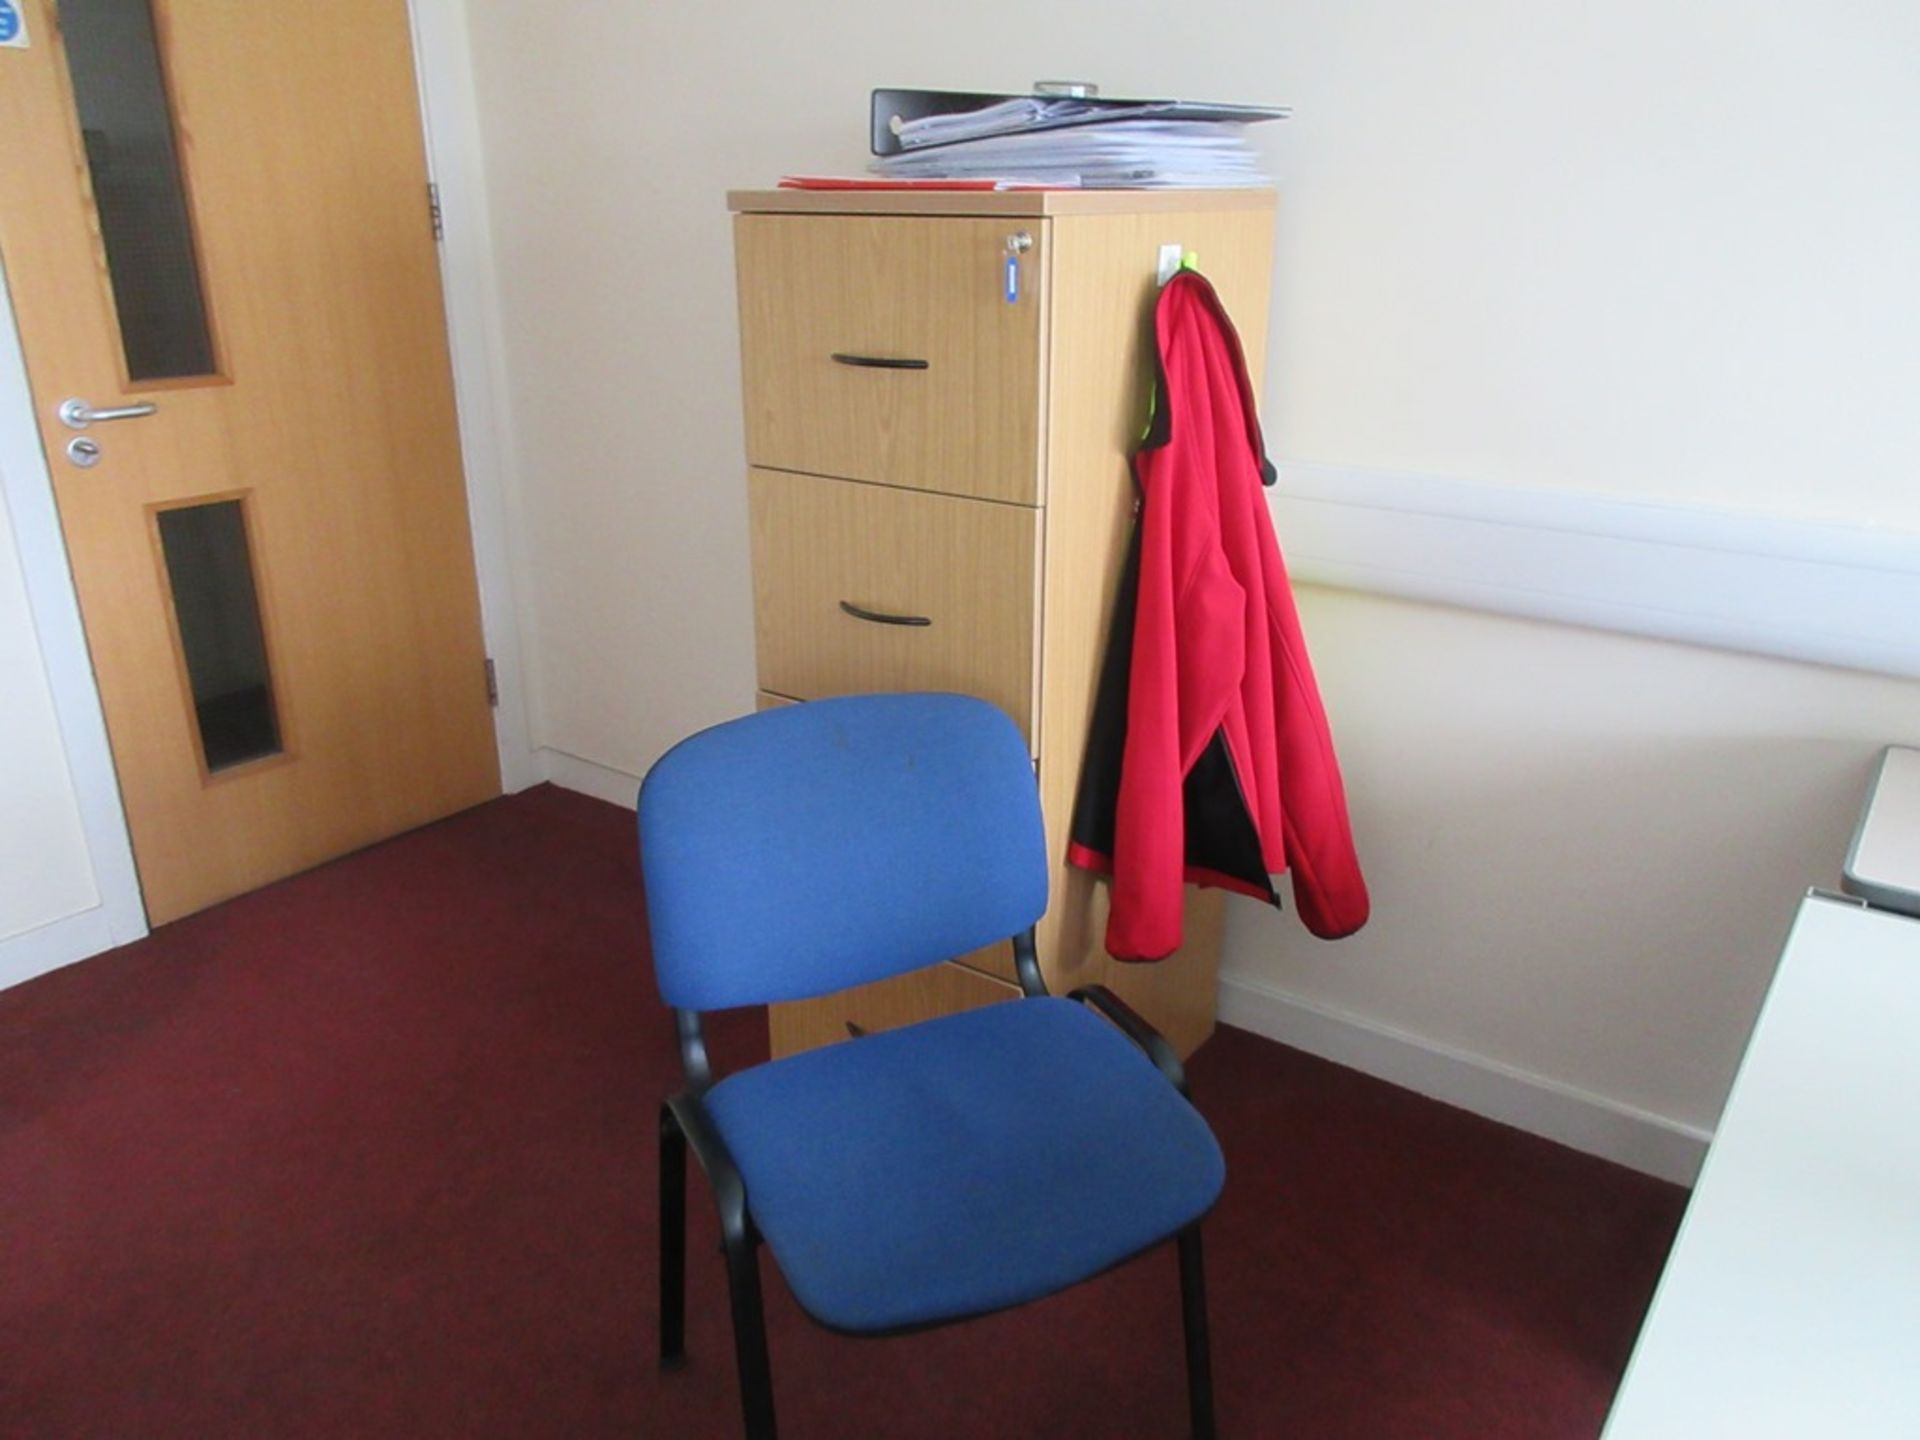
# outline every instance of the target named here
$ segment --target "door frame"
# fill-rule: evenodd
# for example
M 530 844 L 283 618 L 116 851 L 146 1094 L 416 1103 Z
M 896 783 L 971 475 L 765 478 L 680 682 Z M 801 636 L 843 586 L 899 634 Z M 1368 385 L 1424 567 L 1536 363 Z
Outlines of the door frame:
M 513 793 L 543 780 L 532 739 L 516 548 L 513 541 L 517 494 L 477 105 L 465 0 L 408 0 L 429 175 L 437 187 L 445 232 L 439 249 L 455 398 L 486 648 L 494 663 L 499 700 L 493 718 L 503 791 Z M 12 521 L 26 590 L 93 872 L 97 905 L 0 942 L 0 986 L 9 985 L 146 935 L 147 922 L 117 780 L 55 501 L 48 459 L 42 446 L 4 266 L 0 264 L 0 493 Z

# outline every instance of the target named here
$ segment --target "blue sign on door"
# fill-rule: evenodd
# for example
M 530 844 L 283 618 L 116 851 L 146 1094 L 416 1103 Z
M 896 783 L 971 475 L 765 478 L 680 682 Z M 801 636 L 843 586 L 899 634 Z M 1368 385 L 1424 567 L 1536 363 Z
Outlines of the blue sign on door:
M 21 15 L 13 0 L 0 0 L 0 45 L 24 45 L 25 39 Z

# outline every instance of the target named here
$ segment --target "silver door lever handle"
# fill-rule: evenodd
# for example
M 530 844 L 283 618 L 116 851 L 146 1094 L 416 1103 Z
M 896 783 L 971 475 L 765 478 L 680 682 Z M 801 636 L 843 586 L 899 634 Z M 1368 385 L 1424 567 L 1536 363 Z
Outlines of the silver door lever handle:
M 85 429 L 93 423 L 146 417 L 155 413 L 158 405 L 150 402 L 138 403 L 119 407 L 96 409 L 78 397 L 65 400 L 58 409 L 58 418 L 68 427 L 77 430 Z

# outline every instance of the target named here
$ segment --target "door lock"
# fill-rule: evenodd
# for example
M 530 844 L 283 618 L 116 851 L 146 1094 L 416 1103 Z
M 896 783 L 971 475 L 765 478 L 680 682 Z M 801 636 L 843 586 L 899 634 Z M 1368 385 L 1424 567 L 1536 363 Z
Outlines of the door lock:
M 101 448 L 97 441 L 83 437 L 74 437 L 66 447 L 66 454 L 71 463 L 80 468 L 91 468 L 99 464 L 102 454 Z

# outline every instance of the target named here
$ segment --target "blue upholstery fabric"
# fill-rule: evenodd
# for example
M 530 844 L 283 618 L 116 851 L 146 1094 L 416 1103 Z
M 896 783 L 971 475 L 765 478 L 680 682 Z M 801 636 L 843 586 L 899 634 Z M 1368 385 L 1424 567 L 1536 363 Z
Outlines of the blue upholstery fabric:
M 745 1181 L 749 1208 L 794 1293 L 809 1314 L 837 1330 L 872 1331 L 958 1318 L 1038 1298 L 1090 1276 L 1162 1240 L 1207 1212 L 1219 1193 L 1225 1172 L 1218 1145 L 1200 1116 L 1135 1047 L 1103 1019 L 1067 999 L 1021 998 L 804 1053 L 732 1075 L 709 1091 L 705 1102 Z
M 640 844 L 658 986 L 670 1006 L 700 1010 L 820 995 L 948 959 L 1021 932 L 1040 917 L 1047 904 L 1047 865 L 1036 786 L 1025 742 L 1007 716 L 984 701 L 956 695 L 908 694 L 821 700 L 749 716 L 696 734 L 670 751 L 649 773 L 639 795 Z

